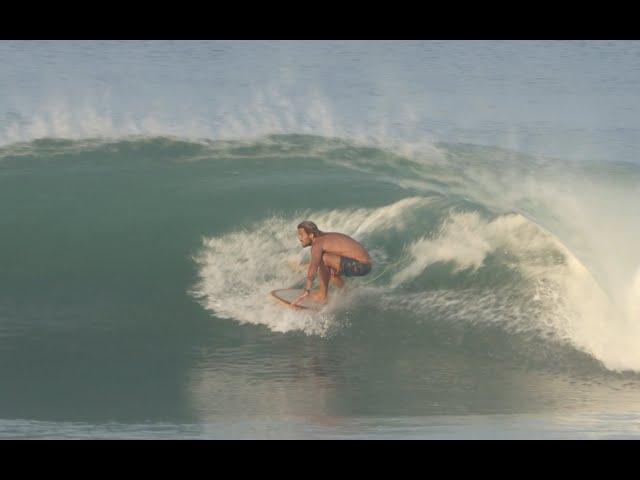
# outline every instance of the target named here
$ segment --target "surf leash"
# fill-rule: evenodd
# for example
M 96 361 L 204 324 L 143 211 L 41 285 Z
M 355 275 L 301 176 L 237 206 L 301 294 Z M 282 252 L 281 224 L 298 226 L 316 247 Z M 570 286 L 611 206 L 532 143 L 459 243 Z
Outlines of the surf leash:
M 362 285 L 368 285 L 372 283 L 386 273 L 390 268 L 395 266 L 407 259 L 403 258 L 402 258 L 396 262 L 387 265 L 381 272 L 371 279 L 367 281 L 362 283 Z

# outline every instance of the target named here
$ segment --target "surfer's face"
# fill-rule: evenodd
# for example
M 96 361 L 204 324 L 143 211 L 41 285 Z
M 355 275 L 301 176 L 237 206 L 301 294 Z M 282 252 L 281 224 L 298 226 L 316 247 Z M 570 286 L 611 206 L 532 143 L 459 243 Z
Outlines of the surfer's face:
M 300 228 L 296 231 L 298 231 L 298 237 L 302 247 L 306 247 L 311 245 L 312 243 L 312 238 L 304 229 Z

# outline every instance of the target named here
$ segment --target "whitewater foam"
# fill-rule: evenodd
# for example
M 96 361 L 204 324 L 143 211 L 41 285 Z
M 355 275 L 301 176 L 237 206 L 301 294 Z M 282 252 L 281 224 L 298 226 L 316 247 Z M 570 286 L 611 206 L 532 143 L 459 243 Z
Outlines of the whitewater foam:
M 505 215 L 490 220 L 484 219 L 476 212 L 451 212 L 433 236 L 422 238 L 409 244 L 406 249 L 413 261 L 393 276 L 391 286 L 396 288 L 426 274 L 427 267 L 440 262 L 453 264 L 452 274 L 467 270 L 472 273 L 483 267 L 490 254 L 502 254 L 501 263 L 519 274 L 523 282 L 519 287 L 519 293 L 506 304 L 497 301 L 496 296 L 510 289 L 506 286 L 492 285 L 493 291 L 487 291 L 481 284 L 472 294 L 461 292 L 441 294 L 434 297 L 412 297 L 413 307 L 425 312 L 444 303 L 448 312 L 443 318 L 454 316 L 473 318 L 472 322 L 499 323 L 505 330 L 515 332 L 536 331 L 557 341 L 568 343 L 600 360 L 609 370 L 640 370 L 640 355 L 635 347 L 640 338 L 640 330 L 636 322 L 617 306 L 603 290 L 586 267 L 559 240 L 518 214 Z M 478 301 L 479 291 L 489 300 Z M 524 305 L 528 305 L 526 315 L 521 315 Z M 474 313 L 469 315 L 470 304 Z M 479 308 L 487 302 L 487 308 Z
M 308 257 L 308 252 L 300 248 L 294 228 L 301 219 L 312 218 L 325 231 L 338 231 L 346 233 L 361 241 L 375 233 L 391 229 L 401 229 L 404 225 L 404 214 L 419 206 L 427 205 L 430 200 L 424 197 L 408 198 L 387 206 L 376 209 L 352 209 L 317 212 L 302 212 L 296 217 L 285 216 L 269 218 L 251 227 L 217 237 L 203 239 L 202 249 L 194 258 L 200 269 L 200 281 L 190 292 L 202 302 L 203 306 L 219 317 L 234 319 L 242 323 L 262 324 L 275 331 L 282 332 L 300 330 L 308 334 L 326 335 L 335 323 L 334 307 L 344 306 L 343 301 L 330 300 L 328 307 L 319 314 L 302 313 L 285 309 L 266 298 L 270 290 L 292 287 L 304 280 L 306 271 L 298 266 Z M 385 251 L 373 248 L 370 252 L 375 262 L 385 262 Z

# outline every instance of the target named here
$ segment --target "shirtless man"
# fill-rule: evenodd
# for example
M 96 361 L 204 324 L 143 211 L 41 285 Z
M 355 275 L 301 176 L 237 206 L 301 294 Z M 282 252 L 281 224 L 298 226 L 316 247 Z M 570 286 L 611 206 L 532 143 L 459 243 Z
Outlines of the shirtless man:
M 333 232 L 321 232 L 314 222 L 304 221 L 297 226 L 298 238 L 303 247 L 311 246 L 311 257 L 308 269 L 304 293 L 292 302 L 292 306 L 307 296 L 321 303 L 326 302 L 329 281 L 331 278 L 340 289 L 344 284 L 341 276 L 365 276 L 371 271 L 372 263 L 370 256 L 361 244 L 345 234 Z M 311 289 L 316 272 L 319 270 L 320 286 L 318 291 L 311 293 Z

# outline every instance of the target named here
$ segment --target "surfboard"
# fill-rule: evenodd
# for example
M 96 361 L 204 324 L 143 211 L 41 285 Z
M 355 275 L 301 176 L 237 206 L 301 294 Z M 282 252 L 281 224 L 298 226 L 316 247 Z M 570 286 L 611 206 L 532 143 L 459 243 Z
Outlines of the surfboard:
M 303 293 L 304 289 L 278 289 L 271 292 L 272 296 L 285 305 L 291 307 L 291 303 Z M 319 311 L 324 305 L 309 298 L 306 297 L 293 307 L 297 309 Z

